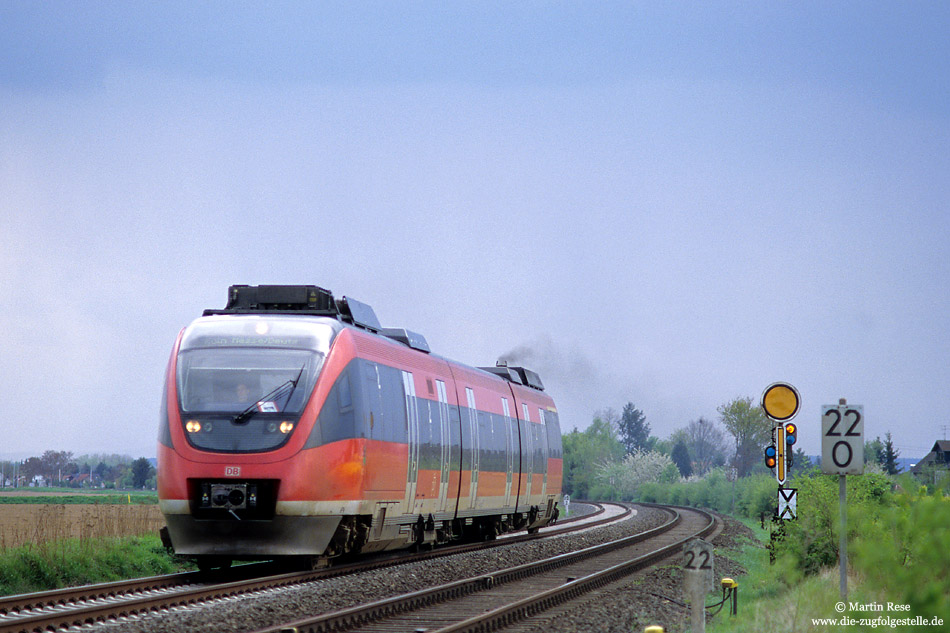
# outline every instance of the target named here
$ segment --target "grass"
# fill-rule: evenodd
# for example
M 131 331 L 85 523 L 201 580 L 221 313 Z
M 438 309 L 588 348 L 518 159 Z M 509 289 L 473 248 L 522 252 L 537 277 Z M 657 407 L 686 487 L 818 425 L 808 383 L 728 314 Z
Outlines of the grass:
M 191 565 L 176 558 L 165 550 L 157 536 L 148 535 L 97 540 L 70 539 L 4 549 L 0 554 L 0 595 L 20 594 L 73 586 L 172 573 L 194 569 Z
M 919 615 L 929 619 L 935 617 L 934 613 L 886 612 L 887 602 L 901 603 L 898 596 L 889 596 L 868 579 L 852 571 L 849 573 L 847 603 L 884 605 L 885 612 L 859 612 L 850 610 L 840 614 L 835 607 L 841 601 L 839 587 L 839 572 L 837 567 L 826 568 L 816 575 L 804 576 L 795 569 L 791 561 L 780 556 L 775 564 L 770 564 L 768 549 L 750 544 L 729 555 L 746 568 L 747 574 L 739 579 L 738 616 L 730 616 L 725 609 L 706 624 L 708 633 L 790 633 L 844 630 L 858 632 L 867 631 L 890 630 L 894 628 L 883 622 L 860 624 L 861 618 L 890 617 L 894 619 L 913 617 Z M 743 520 L 763 543 L 768 542 L 768 531 L 760 528 L 757 521 Z M 840 619 L 845 615 L 858 621 L 850 625 L 819 621 Z M 919 630 L 911 624 L 896 626 L 902 630 Z M 925 630 L 944 630 L 939 626 L 928 626 Z M 712 601 L 711 593 L 707 603 Z
M 0 488 L 0 504 L 158 504 L 157 492 L 149 490 L 131 490 L 67 488 L 59 487 L 41 487 L 37 488 L 28 487 L 24 488 Z M 41 493 L 52 493 L 47 495 Z

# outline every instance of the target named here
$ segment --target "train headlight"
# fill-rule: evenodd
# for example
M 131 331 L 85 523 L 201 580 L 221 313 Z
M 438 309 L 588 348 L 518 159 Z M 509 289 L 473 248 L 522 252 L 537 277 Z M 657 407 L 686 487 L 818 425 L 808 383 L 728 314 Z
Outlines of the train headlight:
M 290 433 L 294 427 L 294 422 L 284 421 L 280 425 L 280 429 L 281 433 L 286 434 Z
M 200 422 L 196 420 L 188 420 L 185 426 L 186 430 L 190 433 L 195 433 L 200 432 L 202 427 Z

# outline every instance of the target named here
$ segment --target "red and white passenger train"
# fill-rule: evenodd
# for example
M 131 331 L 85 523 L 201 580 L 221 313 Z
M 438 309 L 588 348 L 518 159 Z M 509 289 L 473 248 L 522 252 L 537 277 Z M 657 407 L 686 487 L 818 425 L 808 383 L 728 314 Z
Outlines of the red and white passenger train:
M 162 404 L 158 452 L 158 492 L 171 543 L 178 554 L 195 557 L 203 568 L 229 564 L 231 559 L 305 557 L 317 565 L 339 555 L 494 536 L 506 531 L 538 528 L 555 520 L 562 479 L 561 439 L 556 408 L 535 373 L 520 367 L 472 368 L 431 354 L 424 337 L 404 329 L 383 329 L 369 306 L 314 286 L 231 286 L 226 309 L 209 310 L 180 332 L 169 361 Z

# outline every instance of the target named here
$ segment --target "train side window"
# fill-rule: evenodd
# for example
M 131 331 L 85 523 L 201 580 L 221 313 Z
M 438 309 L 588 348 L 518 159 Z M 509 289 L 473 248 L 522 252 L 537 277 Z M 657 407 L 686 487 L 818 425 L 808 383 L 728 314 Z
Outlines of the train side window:
M 349 378 L 350 373 L 349 369 L 343 371 L 338 384 L 339 388 L 337 392 L 339 405 L 341 412 L 352 407 L 352 397 Z
M 526 403 L 522 403 L 523 411 L 523 416 L 525 421 L 528 422 L 530 421 L 529 410 L 528 406 Z

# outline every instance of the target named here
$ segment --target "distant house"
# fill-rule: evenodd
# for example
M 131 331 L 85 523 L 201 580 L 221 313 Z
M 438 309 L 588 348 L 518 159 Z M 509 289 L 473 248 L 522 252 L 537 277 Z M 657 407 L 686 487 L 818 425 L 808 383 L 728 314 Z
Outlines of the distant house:
M 946 469 L 950 468 L 950 440 L 937 440 L 930 452 L 914 466 L 911 468 L 911 472 L 916 475 L 922 474 L 925 470 L 929 470 L 929 466 L 933 464 L 933 468 Z
M 64 478 L 71 487 L 89 487 L 91 483 L 90 473 L 79 473 L 70 475 Z

